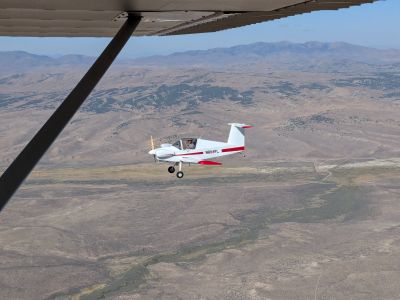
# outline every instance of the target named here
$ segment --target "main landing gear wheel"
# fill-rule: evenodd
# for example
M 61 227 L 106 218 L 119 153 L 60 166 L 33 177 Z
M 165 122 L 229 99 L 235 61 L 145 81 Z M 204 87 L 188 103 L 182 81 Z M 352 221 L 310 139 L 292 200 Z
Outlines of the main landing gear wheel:
M 168 168 L 168 172 L 172 174 L 173 173 L 175 172 L 175 168 L 172 166 L 171 166 Z
M 177 172 L 176 176 L 179 178 L 183 178 L 184 174 L 182 171 L 178 171 L 180 172 Z

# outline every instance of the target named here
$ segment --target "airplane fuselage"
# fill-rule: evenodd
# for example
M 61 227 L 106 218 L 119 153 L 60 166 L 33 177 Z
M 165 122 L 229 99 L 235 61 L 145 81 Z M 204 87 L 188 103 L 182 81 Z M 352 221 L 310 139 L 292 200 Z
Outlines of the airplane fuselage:
M 174 146 L 163 147 L 161 148 L 155 149 L 155 153 L 157 153 L 157 157 L 159 161 L 175 163 L 183 162 L 186 163 L 196 163 L 201 162 L 207 160 L 242 152 L 245 151 L 245 145 L 241 146 L 233 145 L 226 143 L 212 141 L 200 139 L 197 139 L 197 145 L 195 149 L 179 149 Z M 202 148 L 201 145 L 207 146 Z

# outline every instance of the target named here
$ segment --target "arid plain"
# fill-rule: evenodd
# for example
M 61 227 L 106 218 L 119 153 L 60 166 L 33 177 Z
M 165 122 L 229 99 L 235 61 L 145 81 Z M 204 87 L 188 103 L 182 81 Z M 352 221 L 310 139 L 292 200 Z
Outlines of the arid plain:
M 84 106 L 0 216 L 0 299 L 398 299 L 400 295 L 400 201 L 400 55 L 395 51 L 388 52 L 344 44 L 300 44 L 278 43 L 186 53 L 128 62 L 120 62 L 113 67 Z M 78 80 L 86 68 L 87 57 L 70 63 L 51 61 L 44 67 L 21 68 L 0 76 L 0 171 L 5 168 Z M 228 133 L 227 122 L 246 122 L 256 126 L 247 133 L 247 155 L 224 159 L 222 167 L 185 167 L 185 178 L 180 180 L 166 172 L 166 165 L 154 163 L 148 154 L 150 134 L 159 142 L 191 135 L 224 141 Z M 21 61 L 29 54 L 12 54 Z M 29 56 L 31 63 L 45 58 Z

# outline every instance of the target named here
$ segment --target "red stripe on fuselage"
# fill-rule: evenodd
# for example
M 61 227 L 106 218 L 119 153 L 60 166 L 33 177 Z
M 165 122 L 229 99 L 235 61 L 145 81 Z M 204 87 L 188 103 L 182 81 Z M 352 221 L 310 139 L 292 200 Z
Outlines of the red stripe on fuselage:
M 227 152 L 244 151 L 245 149 L 245 147 L 243 146 L 239 147 L 237 147 L 221 149 L 221 152 Z M 195 152 L 191 153 L 177 154 L 174 156 L 186 156 L 197 155 L 201 155 L 205 153 L 203 152 Z
M 222 152 L 229 152 L 240 151 L 244 151 L 245 149 L 245 147 L 243 146 L 239 147 L 237 147 L 222 149 Z
M 202 152 L 193 152 L 195 153 L 190 153 L 180 154 L 176 154 L 176 156 L 183 156 L 196 155 L 200 155 L 204 153 Z

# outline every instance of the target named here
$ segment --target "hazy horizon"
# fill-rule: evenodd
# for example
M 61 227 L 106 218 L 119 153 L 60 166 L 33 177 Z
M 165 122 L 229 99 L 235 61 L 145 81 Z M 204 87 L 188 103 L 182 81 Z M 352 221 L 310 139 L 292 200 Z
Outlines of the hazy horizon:
M 385 50 L 400 50 L 400 46 L 398 47 L 376 47 L 342 41 L 330 41 L 332 42 L 324 41 L 312 40 L 301 42 L 295 42 L 284 40 L 274 42 L 262 41 L 257 41 L 249 43 L 235 44 L 235 45 L 216 47 L 212 47 L 204 49 L 196 49 L 178 50 L 173 52 L 162 54 L 150 54 L 141 56 L 133 57 L 123 57 L 120 56 L 116 59 L 136 59 L 145 58 L 153 56 L 165 56 L 193 51 L 204 51 L 218 49 L 231 48 L 241 46 L 247 46 L 255 44 L 263 43 L 268 44 L 282 44 L 287 43 L 299 45 L 302 45 L 310 43 L 335 44 L 347 44 L 353 46 L 357 46 L 364 47 L 372 49 Z M 75 52 L 61 54 L 57 53 L 36 53 L 24 50 L 25 49 L 16 49 L 14 50 L 0 50 L 0 53 L 13 52 L 23 52 L 34 55 L 38 55 L 45 56 L 53 58 L 58 58 L 63 56 L 76 55 L 80 55 L 88 57 L 92 57 L 95 55 L 87 55 L 79 53 L 73 53 Z

